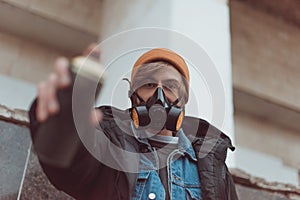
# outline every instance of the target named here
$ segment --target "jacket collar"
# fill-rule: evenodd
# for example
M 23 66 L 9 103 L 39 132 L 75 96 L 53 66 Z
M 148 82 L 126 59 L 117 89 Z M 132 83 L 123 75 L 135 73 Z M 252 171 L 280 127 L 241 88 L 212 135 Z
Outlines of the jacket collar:
M 192 160 L 197 161 L 197 159 L 195 153 L 195 152 L 189 139 L 187 138 L 182 129 L 180 129 L 177 134 L 179 138 L 178 142 L 178 146 L 179 150 L 189 156 Z
M 197 161 L 197 159 L 195 153 L 195 152 L 190 141 L 186 136 L 183 130 L 181 129 L 177 132 L 178 140 L 178 149 L 183 153 L 184 153 L 190 158 L 195 161 Z M 146 138 L 142 138 L 138 136 L 144 135 L 141 132 L 141 131 L 135 129 L 134 125 L 131 122 L 131 126 L 133 134 L 137 140 L 141 143 L 148 144 L 148 139 Z

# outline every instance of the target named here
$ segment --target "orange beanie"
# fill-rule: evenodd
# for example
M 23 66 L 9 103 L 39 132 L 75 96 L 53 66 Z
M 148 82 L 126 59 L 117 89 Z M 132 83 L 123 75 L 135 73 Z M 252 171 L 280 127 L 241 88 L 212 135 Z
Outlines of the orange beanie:
M 168 49 L 164 48 L 157 48 L 149 51 L 143 54 L 135 63 L 133 67 L 131 77 L 131 81 L 132 81 L 137 71 L 138 67 L 139 67 L 144 64 L 153 62 L 158 61 L 164 61 L 169 63 L 175 67 L 185 78 L 188 83 L 189 83 L 190 79 L 188 67 L 186 63 L 182 57 L 174 52 Z

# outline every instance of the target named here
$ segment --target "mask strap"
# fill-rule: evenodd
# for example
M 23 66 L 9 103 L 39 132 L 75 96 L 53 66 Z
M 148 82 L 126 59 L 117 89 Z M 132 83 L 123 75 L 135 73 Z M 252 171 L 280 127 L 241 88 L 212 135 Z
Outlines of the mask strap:
M 180 99 L 178 97 L 173 103 L 172 101 L 171 106 L 176 105 L 184 98 L 182 96 Z
M 133 92 L 130 98 L 131 98 L 131 102 L 133 100 L 132 97 L 133 96 L 135 95 L 139 100 L 140 101 L 142 102 L 140 103 L 147 103 L 135 92 Z

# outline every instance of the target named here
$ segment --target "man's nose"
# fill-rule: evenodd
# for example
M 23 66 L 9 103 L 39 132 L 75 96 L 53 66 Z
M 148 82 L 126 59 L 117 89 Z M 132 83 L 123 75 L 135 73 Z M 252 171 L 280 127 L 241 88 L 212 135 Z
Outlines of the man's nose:
M 160 82 L 157 83 L 157 89 L 159 87 L 163 88 L 163 84 Z

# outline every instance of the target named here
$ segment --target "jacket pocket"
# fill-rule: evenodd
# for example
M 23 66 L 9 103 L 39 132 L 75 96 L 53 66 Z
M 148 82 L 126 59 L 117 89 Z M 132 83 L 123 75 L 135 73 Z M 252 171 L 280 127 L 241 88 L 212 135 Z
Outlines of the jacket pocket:
M 177 193 L 176 197 L 180 197 L 178 199 L 196 200 L 200 200 L 202 195 L 201 192 L 201 187 L 198 179 L 194 181 L 187 181 L 181 180 L 177 178 L 176 179 L 174 178 L 172 182 L 173 183 L 172 190 L 177 192 L 175 193 Z
M 150 171 L 145 171 L 147 172 L 139 172 L 138 177 L 135 188 L 135 192 L 132 199 L 135 200 L 141 199 L 143 192 L 144 191 L 147 180 L 150 174 Z

